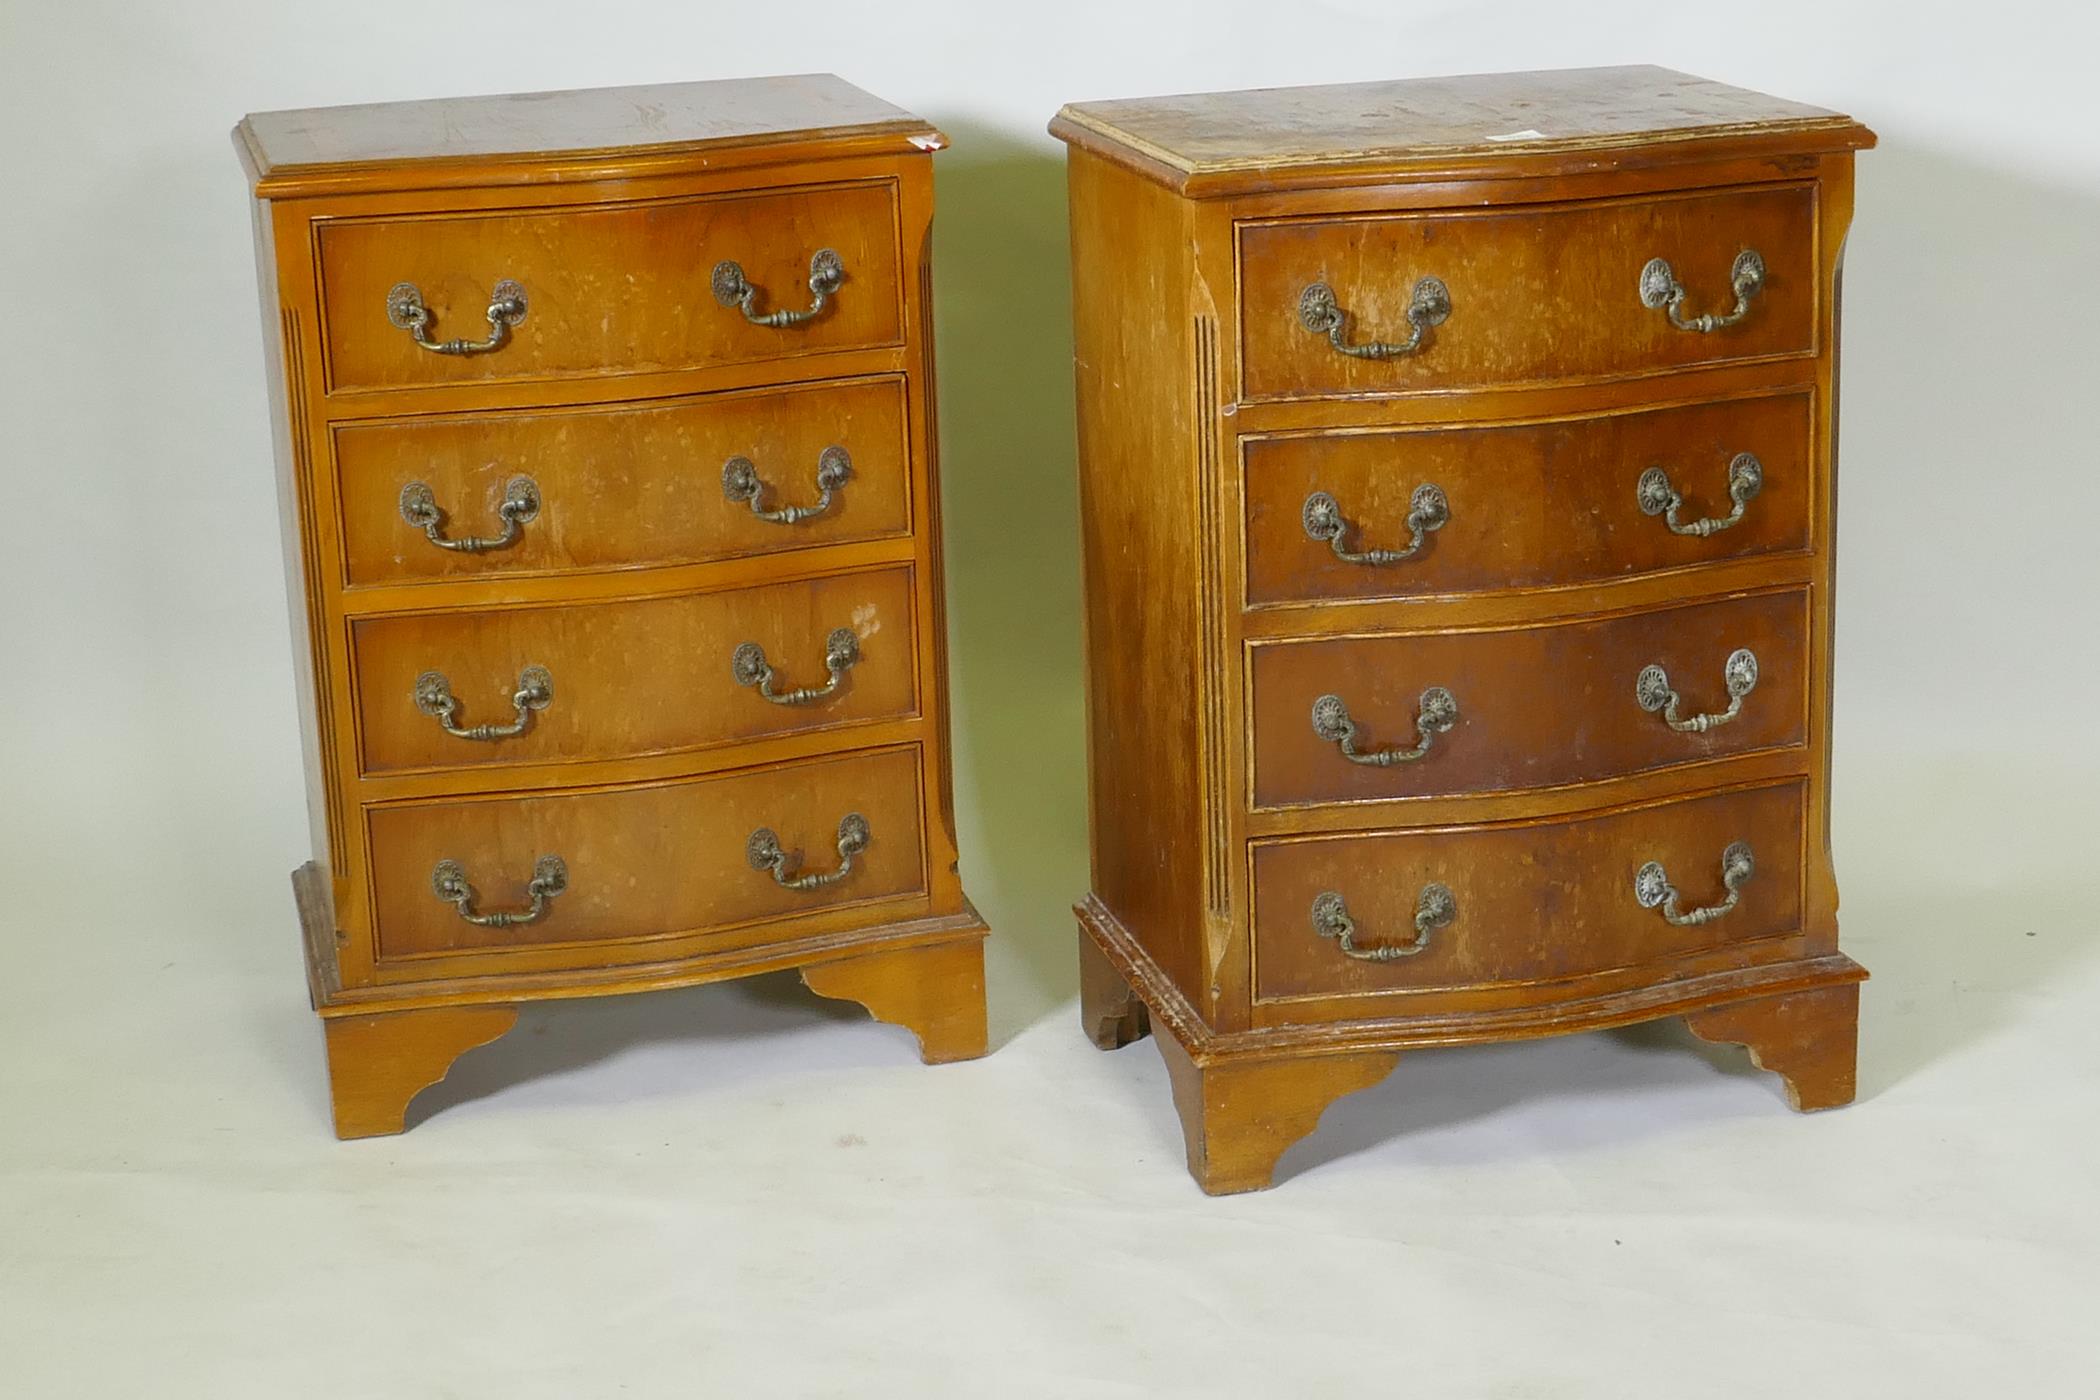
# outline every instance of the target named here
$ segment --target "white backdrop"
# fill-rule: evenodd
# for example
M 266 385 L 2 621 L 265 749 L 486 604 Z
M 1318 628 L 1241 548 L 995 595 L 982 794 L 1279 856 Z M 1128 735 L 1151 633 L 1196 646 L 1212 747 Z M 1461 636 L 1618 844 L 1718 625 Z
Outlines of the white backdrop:
M 2059 1225 L 2084 1183 L 2062 1158 L 2092 1124 L 2093 966 L 2087 880 L 2096 823 L 2100 483 L 2092 418 L 2100 309 L 2100 138 L 2090 102 L 2100 22 L 2089 3 L 1254 3 L 694 3 L 362 0 L 353 5 L 0 1 L 0 889 L 0 1171 L 0 1341 L 47 1393 L 277 1384 L 346 1348 L 406 1349 L 341 1371 L 343 1391 L 594 1394 L 772 1374 L 792 1393 L 829 1393 L 902 1364 L 924 1392 L 1014 1360 L 976 1393 L 1140 1389 L 1182 1372 L 1253 1383 L 1225 1354 L 1266 1356 L 1259 1390 L 1373 1373 L 1338 1308 L 1369 1305 L 1372 1341 L 1434 1323 L 1413 1362 L 1458 1394 L 1498 1373 L 1508 1394 L 1571 1394 L 1625 1366 L 1704 1394 L 1775 1364 L 1773 1316 L 1794 1320 L 1802 1366 L 1891 1366 L 1915 1395 L 1985 1376 L 2071 1374 L 2055 1308 L 2093 1302 L 2092 1227 Z M 1773 1118 L 1764 1086 L 1634 1040 L 1531 1055 L 1485 1051 L 1329 1117 L 1353 1152 L 1322 1148 L 1262 1204 L 1209 1207 L 1182 1182 L 1156 1060 L 1074 1049 L 1069 903 L 1084 881 L 1075 522 L 1061 150 L 1042 129 L 1062 101 L 1232 87 L 1650 61 L 1854 113 L 1883 139 L 1862 161 L 1844 301 L 1837 840 L 1848 944 L 1872 966 L 1862 1106 L 1805 1125 Z M 857 1022 L 728 989 L 542 1017 L 533 1051 L 437 1090 L 448 1110 L 393 1145 L 342 1150 L 325 1141 L 318 1040 L 303 1006 L 285 875 L 306 853 L 246 192 L 226 132 L 245 110 L 829 69 L 943 125 L 936 260 L 965 879 L 995 926 L 993 1060 L 942 1075 L 903 1069 L 893 1041 Z M 779 1177 L 801 1099 L 858 1093 L 899 1124 L 875 1177 L 835 1165 L 804 1194 Z M 1627 1218 L 1651 1223 L 1644 1273 L 1576 1251 L 1512 1264 L 1509 1210 L 1546 1212 L 1556 1245 L 1614 1248 Z M 1693 1204 L 1656 1143 L 1722 1158 L 1743 1151 L 1811 1151 Z M 523 1291 L 477 1345 L 436 1321 L 466 1287 Z M 1014 1271 L 974 1273 L 971 1240 L 913 1248 L 959 1218 Z M 491 1156 L 538 1193 L 494 1207 L 477 1189 Z M 614 1309 L 600 1340 L 560 1346 L 566 1307 Z M 534 1222 L 578 1260 L 532 1282 Z M 709 1312 L 705 1349 L 658 1311 L 672 1297 Z M 1358 1274 L 1277 1270 L 1315 1242 Z M 1662 1347 L 1610 1299 L 1662 1310 L 1675 1339 Z M 204 1319 L 140 1332 L 125 1310 L 152 1303 Z M 1426 1241 L 1407 1194 L 1426 1179 L 1445 1234 Z M 792 1340 L 800 1328 L 845 1338 L 837 1371 Z M 732 1203 L 701 1229 L 673 1180 Z M 2015 1211 L 2001 1216 L 1900 1233 L 1939 1209 Z M 300 1293 L 335 1260 L 371 1284 Z M 684 1014 L 753 1031 L 693 1042 Z M 1144 1281 L 1108 1307 L 1094 1270 Z M 646 1228 L 621 1213 L 634 1197 L 672 1213 Z M 1513 1351 L 1529 1333 L 1559 1349 L 1560 1366 Z M 1075 1194 L 1106 1214 L 1050 1227 Z M 1734 1261 L 1704 1288 L 1691 1250 Z M 1785 1235 L 1812 1197 L 1824 1235 Z M 771 1321 L 729 1326 L 739 1304 L 763 1303 Z M 606 1144 L 664 1175 L 624 1176 Z M 956 1173 L 942 1145 L 993 1166 Z M 782 1211 L 810 1228 L 767 1237 Z

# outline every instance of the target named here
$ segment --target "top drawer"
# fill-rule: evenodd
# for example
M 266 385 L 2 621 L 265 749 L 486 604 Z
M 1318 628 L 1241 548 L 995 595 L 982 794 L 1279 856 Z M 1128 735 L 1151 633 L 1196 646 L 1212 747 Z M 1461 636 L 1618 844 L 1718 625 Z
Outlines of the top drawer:
M 1242 224 L 1238 231 L 1243 400 L 1389 395 L 1625 377 L 1724 362 L 1814 354 L 1817 300 L 1814 186 L 1789 184 L 1595 203 L 1292 219 Z M 1761 262 L 1762 277 L 1746 276 L 1750 252 Z M 1672 278 L 1684 297 L 1670 307 Z
M 317 233 L 324 348 L 330 392 L 681 370 L 901 343 L 903 324 L 895 185 L 881 181 L 815 188 L 534 210 L 323 220 Z M 807 314 L 818 301 L 815 282 L 827 288 L 814 315 L 775 327 L 751 320 L 777 312 Z M 437 346 L 464 341 L 466 349 L 449 354 L 417 343 L 418 305 L 423 339 Z M 732 263 L 741 271 L 741 284 L 722 267 Z M 756 291 L 744 299 L 732 295 L 739 285 Z

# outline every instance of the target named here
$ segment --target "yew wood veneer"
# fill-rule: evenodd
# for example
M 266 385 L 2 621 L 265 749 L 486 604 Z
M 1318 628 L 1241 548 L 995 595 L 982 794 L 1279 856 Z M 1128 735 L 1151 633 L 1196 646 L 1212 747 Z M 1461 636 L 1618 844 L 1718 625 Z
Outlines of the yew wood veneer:
M 1875 138 L 1849 117 L 1654 68 L 1621 68 L 1138 99 L 1067 106 L 1050 126 L 1069 149 L 1088 672 L 1092 890 L 1079 906 L 1083 1021 L 1104 1049 L 1156 1032 L 1199 1183 L 1212 1193 L 1257 1189 L 1335 1097 L 1379 1080 L 1408 1048 L 1546 1035 L 1681 1015 L 1700 1036 L 1744 1044 L 1805 1110 L 1852 1099 L 1859 966 L 1839 951 L 1828 811 L 1839 269 L 1852 207 L 1853 154 Z
M 234 132 L 253 189 L 315 858 L 294 875 L 313 1002 L 324 1019 L 337 1132 L 345 1138 L 401 1131 L 408 1102 L 466 1050 L 502 1035 L 524 1001 L 657 989 L 795 967 L 812 989 L 913 1029 L 928 1062 L 972 1058 L 986 1049 L 981 923 L 958 884 L 948 751 L 928 268 L 933 127 L 832 77 L 807 76 L 256 114 Z

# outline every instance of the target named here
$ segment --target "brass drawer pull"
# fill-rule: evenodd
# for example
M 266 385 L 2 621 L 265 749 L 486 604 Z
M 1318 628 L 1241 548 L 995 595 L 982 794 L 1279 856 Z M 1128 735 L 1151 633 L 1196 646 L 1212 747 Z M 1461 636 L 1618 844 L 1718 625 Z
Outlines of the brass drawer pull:
M 1736 256 L 1731 269 L 1731 286 L 1736 299 L 1734 308 L 1726 314 L 1708 314 L 1687 318 L 1680 312 L 1688 291 L 1677 281 L 1670 263 L 1658 256 L 1643 266 L 1639 279 L 1639 293 L 1642 303 L 1649 308 L 1665 311 L 1671 324 L 1681 330 L 1706 333 L 1737 324 L 1748 314 L 1753 299 L 1763 288 L 1766 276 L 1765 264 L 1757 250 L 1745 249 Z
M 821 314 L 843 281 L 843 267 L 839 255 L 831 249 L 821 249 L 812 256 L 807 284 L 812 297 L 811 305 L 803 311 L 781 310 L 761 314 L 754 309 L 762 289 L 748 282 L 740 265 L 731 259 L 718 262 L 712 272 L 712 289 L 717 301 L 725 307 L 739 309 L 747 321 L 762 326 L 781 328 L 807 323 Z
M 1418 552 L 1428 534 L 1442 528 L 1450 518 L 1449 500 L 1439 486 L 1423 482 L 1410 495 L 1410 509 L 1405 522 L 1412 538 L 1406 548 L 1350 551 L 1343 542 L 1349 527 L 1334 496 L 1318 490 L 1307 497 L 1300 515 L 1304 529 L 1310 539 L 1328 543 L 1338 559 L 1354 564 L 1380 566 L 1408 559 Z
M 1731 701 L 1726 711 L 1682 717 L 1679 712 L 1680 697 L 1671 687 L 1665 670 L 1659 665 L 1648 665 L 1637 675 L 1636 701 L 1645 712 L 1659 713 L 1670 728 L 1679 732 L 1702 733 L 1733 721 L 1741 712 L 1745 698 L 1756 686 L 1759 676 L 1758 661 L 1750 649 L 1742 648 L 1730 653 L 1724 664 L 1724 684 Z
M 1429 752 L 1435 735 L 1447 732 L 1454 727 L 1459 717 L 1455 698 L 1443 687 L 1431 687 L 1420 695 L 1416 720 L 1417 743 L 1411 748 L 1361 752 L 1355 746 L 1358 730 L 1343 701 L 1334 694 L 1321 695 L 1312 706 L 1312 727 L 1321 739 L 1338 744 L 1341 754 L 1353 763 L 1371 766 L 1385 766 L 1418 760 Z
M 1412 330 L 1405 341 L 1393 343 L 1378 341 L 1350 343 L 1344 339 L 1350 315 L 1340 308 L 1332 288 L 1322 281 L 1311 284 L 1302 291 L 1298 309 L 1300 321 L 1310 333 L 1325 336 L 1334 350 L 1354 358 L 1385 359 L 1413 354 L 1421 345 L 1428 329 L 1442 324 L 1452 311 L 1448 287 L 1434 276 L 1424 276 L 1415 283 L 1405 316 Z
M 475 893 L 461 864 L 449 859 L 439 861 L 432 871 L 432 888 L 438 899 L 454 905 L 460 918 L 476 926 L 503 928 L 535 922 L 545 915 L 550 901 L 568 888 L 568 878 L 565 864 L 559 856 L 544 855 L 535 860 L 533 877 L 526 887 L 532 901 L 526 910 L 478 913 L 472 909 Z
M 536 484 L 531 478 L 520 475 L 509 480 L 498 514 L 503 524 L 502 532 L 494 536 L 470 536 L 451 540 L 440 534 L 447 515 L 436 503 L 433 491 L 425 482 L 412 481 L 403 486 L 399 499 L 400 514 L 410 525 L 421 529 L 432 544 L 442 549 L 472 554 L 508 547 L 520 538 L 523 524 L 537 518 L 542 503 Z
M 530 726 L 532 712 L 546 709 L 552 701 L 552 676 L 543 666 L 527 665 L 519 674 L 516 690 L 511 698 L 515 711 L 515 720 L 507 724 L 485 724 L 468 727 L 457 725 L 456 718 L 459 704 L 442 672 L 426 671 L 417 677 L 413 694 L 417 709 L 437 719 L 446 733 L 467 740 L 490 741 L 523 735 Z
M 806 506 L 788 506 L 770 510 L 763 507 L 762 500 L 768 488 L 749 459 L 742 456 L 731 457 L 725 464 L 722 475 L 724 494 L 729 501 L 748 503 L 753 516 L 770 522 L 790 525 L 825 514 L 833 504 L 835 495 L 852 476 L 851 460 L 846 450 L 833 444 L 819 454 L 816 476 L 820 494 L 816 503 Z
M 1650 466 L 1637 481 L 1637 501 L 1645 515 L 1662 515 L 1668 528 L 1678 535 L 1703 537 L 1731 528 L 1743 519 L 1747 504 L 1760 493 L 1762 485 L 1762 464 L 1753 453 L 1743 452 L 1733 457 L 1728 466 L 1728 493 L 1734 506 L 1728 516 L 1702 518 L 1686 523 L 1678 515 L 1684 501 L 1671 484 L 1667 473 L 1662 466 Z
M 747 858 L 754 870 L 770 872 L 776 883 L 791 890 L 805 891 L 831 885 L 845 878 L 854 869 L 854 859 L 867 848 L 871 834 L 868 822 L 859 813 L 849 813 L 839 821 L 836 836 L 836 848 L 841 861 L 836 868 L 827 872 L 789 875 L 789 857 L 771 829 L 762 827 L 752 832 L 747 842 Z
M 1332 891 L 1321 892 L 1313 902 L 1311 915 L 1314 931 L 1319 937 L 1335 939 L 1342 953 L 1354 959 L 1375 962 L 1391 961 L 1417 954 L 1427 949 L 1432 932 L 1447 926 L 1455 920 L 1457 909 L 1454 895 L 1448 887 L 1438 883 L 1429 883 L 1420 892 L 1414 916 L 1415 937 L 1411 943 L 1360 947 L 1353 941 L 1358 930 L 1340 893 Z
M 731 660 L 733 676 L 739 685 L 756 687 L 763 699 L 779 705 L 803 705 L 830 696 L 838 690 L 846 673 L 861 657 L 857 636 L 850 628 L 837 628 L 827 635 L 824 661 L 829 678 L 824 685 L 779 693 L 771 689 L 775 674 L 758 642 L 746 641 L 735 648 Z
M 1720 904 L 1685 911 L 1679 907 L 1679 892 L 1670 883 L 1661 862 L 1649 861 L 1640 867 L 1634 881 L 1635 897 L 1642 908 L 1658 908 L 1667 922 L 1675 926 L 1698 926 L 1718 919 L 1738 906 L 1741 888 L 1753 877 L 1755 867 L 1753 853 L 1748 842 L 1739 841 L 1730 844 L 1722 853 L 1721 868 L 1726 897 Z
M 388 291 L 386 306 L 388 319 L 394 326 L 408 331 L 417 345 L 432 353 L 457 356 L 494 351 L 508 342 L 511 328 L 523 322 L 528 309 L 525 291 L 519 283 L 505 278 L 495 284 L 485 313 L 489 326 L 488 336 L 478 342 L 461 339 L 438 341 L 430 337 L 431 315 L 416 285 L 406 282 L 398 283 Z

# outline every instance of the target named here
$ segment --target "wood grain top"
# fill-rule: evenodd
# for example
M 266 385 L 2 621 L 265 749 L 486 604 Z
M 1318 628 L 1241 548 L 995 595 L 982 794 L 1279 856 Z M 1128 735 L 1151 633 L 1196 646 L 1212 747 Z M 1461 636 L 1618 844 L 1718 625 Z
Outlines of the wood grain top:
M 259 196 L 456 183 L 594 176 L 623 159 L 660 162 L 683 155 L 708 157 L 708 164 L 728 163 L 740 149 L 764 150 L 790 143 L 846 143 L 871 149 L 936 150 L 947 142 L 931 124 L 828 73 L 658 85 L 440 99 L 267 112 L 247 115 L 235 129 L 235 139 Z M 528 161 L 544 168 L 529 174 L 519 169 Z
M 1194 194 L 1273 186 L 1277 172 L 1316 172 L 1368 166 L 1470 167 L 1486 159 L 1579 154 L 1655 143 L 1774 136 L 1840 149 L 1872 145 L 1872 134 L 1845 115 L 1650 65 L 1445 77 L 1129 99 L 1066 105 L 1051 124 L 1052 133 Z

